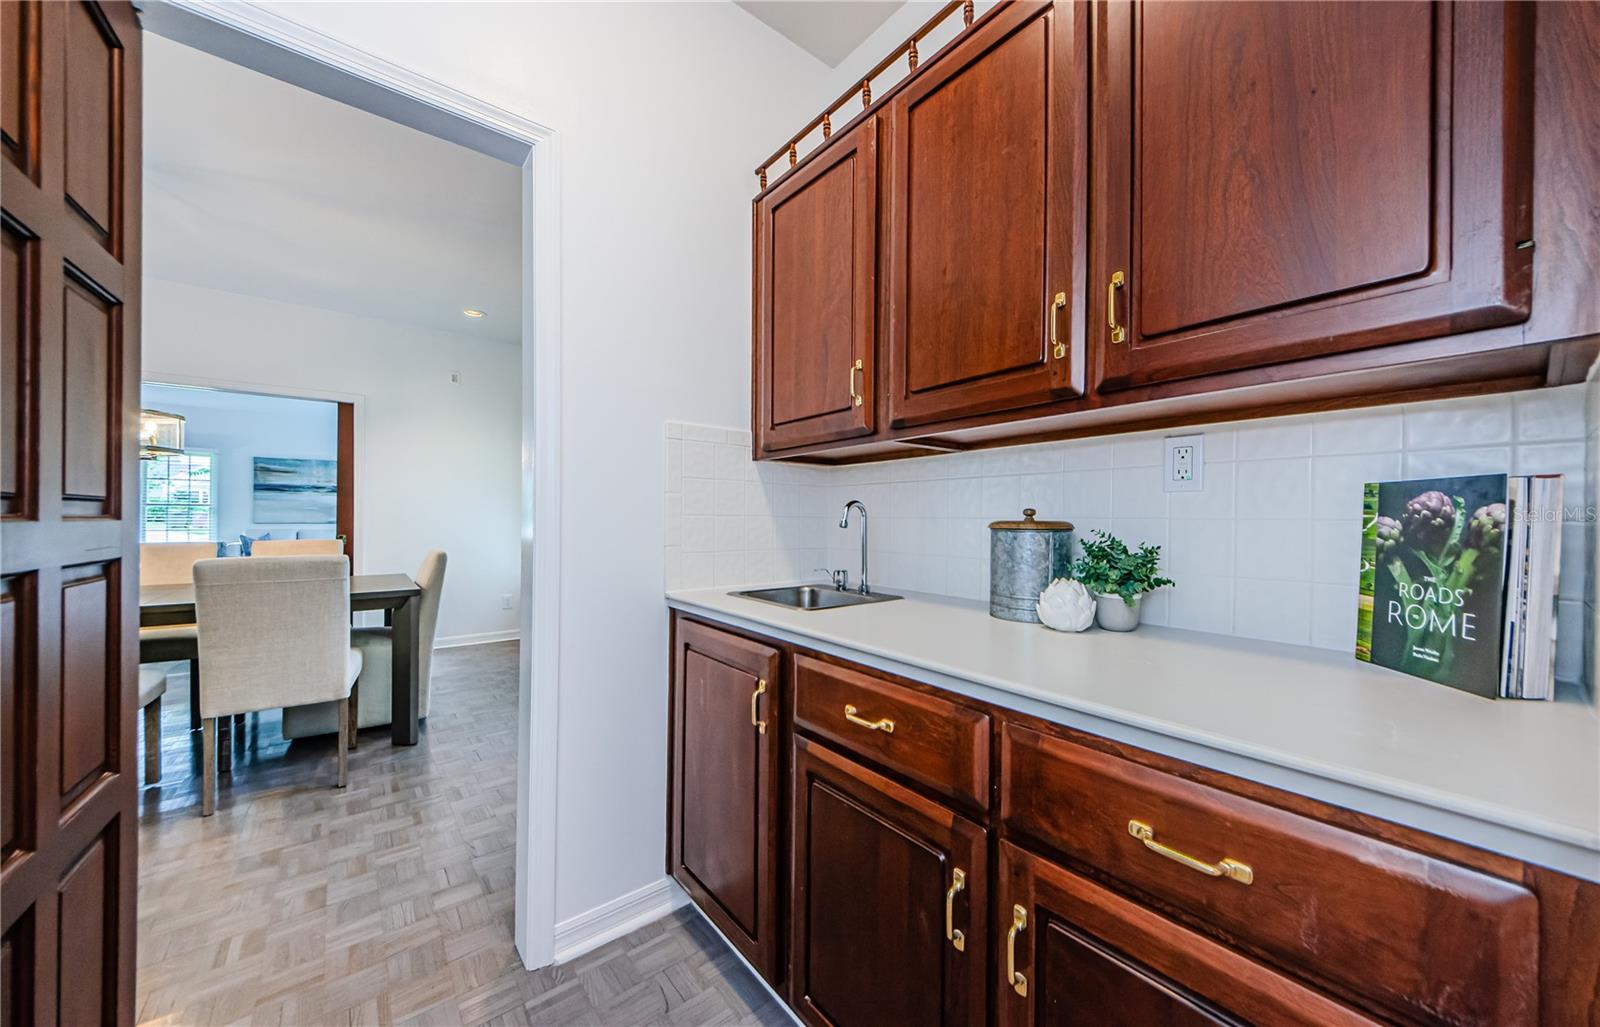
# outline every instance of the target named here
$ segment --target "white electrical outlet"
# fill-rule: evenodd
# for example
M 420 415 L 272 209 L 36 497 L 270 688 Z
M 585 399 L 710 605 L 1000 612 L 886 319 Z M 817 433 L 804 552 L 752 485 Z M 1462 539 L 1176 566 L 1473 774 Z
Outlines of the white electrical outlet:
M 501 596 L 501 608 L 504 610 L 509 610 L 513 609 L 513 595 L 508 593 Z
M 1165 439 L 1164 468 L 1164 492 L 1192 492 L 1203 491 L 1203 435 L 1172 436 Z

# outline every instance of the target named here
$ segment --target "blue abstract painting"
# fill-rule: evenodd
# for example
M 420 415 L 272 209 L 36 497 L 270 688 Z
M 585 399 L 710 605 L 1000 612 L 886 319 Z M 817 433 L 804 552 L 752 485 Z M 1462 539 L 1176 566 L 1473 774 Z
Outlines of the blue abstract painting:
M 305 524 L 334 523 L 336 518 L 337 490 L 337 461 L 317 459 L 254 457 L 253 467 L 253 522 L 258 523 L 288 523 Z

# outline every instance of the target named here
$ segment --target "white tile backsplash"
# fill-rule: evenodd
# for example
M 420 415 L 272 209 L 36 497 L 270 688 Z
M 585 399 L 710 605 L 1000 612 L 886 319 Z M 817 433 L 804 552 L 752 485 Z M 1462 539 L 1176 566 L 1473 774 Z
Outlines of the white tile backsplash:
M 1235 579 L 1234 634 L 1245 637 L 1302 645 L 1310 644 L 1312 586 L 1307 582 L 1283 581 L 1241 576 Z M 1349 641 L 1353 648 L 1354 634 L 1352 629 Z
M 672 422 L 665 431 L 667 586 L 671 589 L 820 579 L 815 566 L 847 567 L 854 582 L 859 560 L 858 521 L 842 532 L 837 519 L 847 499 L 860 498 L 870 509 L 874 584 L 979 599 L 988 597 L 989 520 L 1016 518 L 1031 505 L 1042 519 L 1070 519 L 1081 537 L 1096 528 L 1163 546 L 1163 565 L 1178 586 L 1148 599 L 1145 622 L 1343 650 L 1353 645 L 1362 484 L 1366 481 L 1462 473 L 1563 473 L 1570 526 L 1564 534 L 1558 660 L 1563 678 L 1574 676 L 1600 644 L 1592 628 L 1597 551 L 1585 504 L 1594 504 L 1584 462 L 1600 439 L 1600 383 L 1595 383 L 1586 405 L 1584 385 L 1514 394 L 1263 420 L 829 468 L 752 461 L 749 432 Z M 1203 492 L 1165 493 L 1161 484 L 1164 434 L 1206 434 Z
M 1311 491 L 1311 461 L 1307 458 L 1287 458 L 1255 461 L 1241 461 L 1236 471 L 1237 482 L 1236 509 L 1250 512 L 1251 517 L 1304 518 L 1309 515 Z M 1358 490 L 1357 501 L 1359 507 L 1360 495 Z
M 1312 421 L 1312 453 L 1319 455 L 1389 452 L 1396 449 L 1396 441 L 1402 438 L 1403 414 L 1400 410 L 1376 408 L 1365 410 L 1319 416 Z

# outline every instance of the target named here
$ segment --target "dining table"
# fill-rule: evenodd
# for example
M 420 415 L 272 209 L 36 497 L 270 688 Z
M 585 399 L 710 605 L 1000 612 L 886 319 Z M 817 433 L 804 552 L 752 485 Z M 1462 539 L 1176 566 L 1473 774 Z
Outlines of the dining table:
M 351 575 L 350 580 L 350 604 L 352 612 L 383 610 L 385 622 L 392 627 L 391 738 L 393 744 L 408 746 L 418 743 L 420 642 L 418 612 L 421 589 L 409 575 L 395 573 Z M 196 623 L 195 590 L 192 583 L 140 586 L 140 627 Z M 193 659 L 193 655 L 174 652 L 168 656 L 152 658 Z M 194 710 L 198 710 L 198 703 L 191 674 L 191 698 Z

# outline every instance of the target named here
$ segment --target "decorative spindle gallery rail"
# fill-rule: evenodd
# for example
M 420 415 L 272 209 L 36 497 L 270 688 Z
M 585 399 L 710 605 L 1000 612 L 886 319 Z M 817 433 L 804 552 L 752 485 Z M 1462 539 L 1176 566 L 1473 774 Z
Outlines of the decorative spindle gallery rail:
M 970 27 L 974 20 L 974 0 L 957 0 L 944 5 L 906 40 L 846 91 L 833 103 L 756 168 L 759 188 L 764 191 L 769 185 L 769 171 L 787 154 L 787 165 L 780 168 L 776 176 L 780 178 L 796 165 L 800 159 L 799 144 L 820 126 L 823 142 L 832 136 L 833 116 L 859 95 L 861 109 L 845 119 L 846 124 L 872 107 L 872 81 L 903 57 L 907 60 L 908 73 L 915 73 L 920 62 L 918 44 L 959 9 L 962 17 L 962 27 L 956 38 Z

